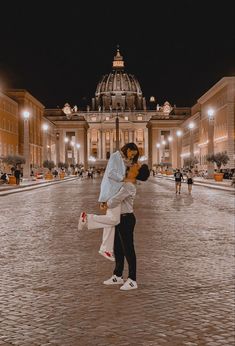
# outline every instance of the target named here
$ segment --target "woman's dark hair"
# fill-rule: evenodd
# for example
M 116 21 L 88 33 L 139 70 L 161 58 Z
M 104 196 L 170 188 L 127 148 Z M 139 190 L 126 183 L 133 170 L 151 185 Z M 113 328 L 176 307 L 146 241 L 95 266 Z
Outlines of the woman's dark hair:
M 132 160 L 133 163 L 137 163 L 139 156 L 139 150 L 136 144 L 132 142 L 130 143 L 128 143 L 124 145 L 121 149 L 122 152 L 127 159 L 127 150 L 129 149 L 133 151 L 137 151 L 137 153 Z
M 140 168 L 137 177 L 136 175 L 136 180 L 145 181 L 149 178 L 150 174 L 150 171 L 147 164 L 142 164 Z

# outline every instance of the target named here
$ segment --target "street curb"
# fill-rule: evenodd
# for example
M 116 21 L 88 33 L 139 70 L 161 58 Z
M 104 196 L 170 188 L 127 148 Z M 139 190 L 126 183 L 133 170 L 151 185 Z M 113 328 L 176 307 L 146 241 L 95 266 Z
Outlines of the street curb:
M 77 177 L 71 177 L 73 178 L 69 178 L 56 181 L 46 182 L 42 182 L 38 184 L 22 186 L 16 189 L 11 189 L 4 191 L 0 191 L 0 197 L 3 196 L 10 195 L 8 194 L 18 193 L 35 189 L 45 187 L 51 185 L 62 183 L 74 180 L 79 178 Z
M 235 189 L 232 187 L 224 186 L 220 186 L 213 184 L 208 184 L 200 182 L 194 181 L 194 185 L 202 186 L 214 189 L 226 191 L 233 192 L 235 192 Z M 155 176 L 157 177 L 153 177 L 151 178 L 156 178 L 161 179 L 170 180 L 174 182 L 174 178 L 169 177 L 165 177 Z M 186 182 L 181 182 L 184 184 L 186 184 Z

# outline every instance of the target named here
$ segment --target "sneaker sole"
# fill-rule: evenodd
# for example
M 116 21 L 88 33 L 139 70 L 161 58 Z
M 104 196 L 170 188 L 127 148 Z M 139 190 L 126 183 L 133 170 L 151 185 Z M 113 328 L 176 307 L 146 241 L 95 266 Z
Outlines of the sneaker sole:
M 124 280 L 122 284 L 122 282 L 117 282 L 107 283 L 103 282 L 104 285 L 123 285 L 124 284 Z
M 126 291 L 136 289 L 138 288 L 138 286 L 136 287 L 132 287 L 124 288 L 120 287 L 120 290 Z

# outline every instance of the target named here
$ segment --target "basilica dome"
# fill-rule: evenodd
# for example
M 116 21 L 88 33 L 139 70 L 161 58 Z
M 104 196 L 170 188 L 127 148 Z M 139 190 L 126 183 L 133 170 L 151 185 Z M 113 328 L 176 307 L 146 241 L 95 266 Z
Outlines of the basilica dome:
M 139 82 L 134 75 L 129 74 L 124 71 L 124 63 L 123 59 L 118 48 L 113 61 L 113 71 L 110 73 L 103 76 L 97 86 L 95 96 L 92 107 L 95 110 L 100 110 L 104 111 L 117 110 L 119 109 L 123 111 L 138 110 L 143 110 L 145 101 L 143 97 Z

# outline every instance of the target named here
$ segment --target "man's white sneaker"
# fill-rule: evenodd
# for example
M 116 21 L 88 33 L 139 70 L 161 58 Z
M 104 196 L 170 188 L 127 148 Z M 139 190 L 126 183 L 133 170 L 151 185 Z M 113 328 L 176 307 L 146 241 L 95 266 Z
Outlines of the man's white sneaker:
M 112 285 L 123 284 L 124 282 L 123 278 L 121 277 L 115 276 L 117 275 L 111 275 L 113 276 L 109 279 L 103 282 L 103 284 L 108 285 Z
M 99 250 L 99 254 L 103 256 L 107 259 L 113 261 L 115 261 L 115 258 L 111 252 Z
M 120 290 L 129 290 L 136 289 L 138 288 L 137 283 L 137 282 L 129 278 L 128 278 L 126 282 L 125 282 L 123 286 L 120 287 Z
M 80 215 L 78 225 L 78 229 L 79 231 L 84 230 L 87 228 L 87 214 L 84 212 L 83 211 Z

